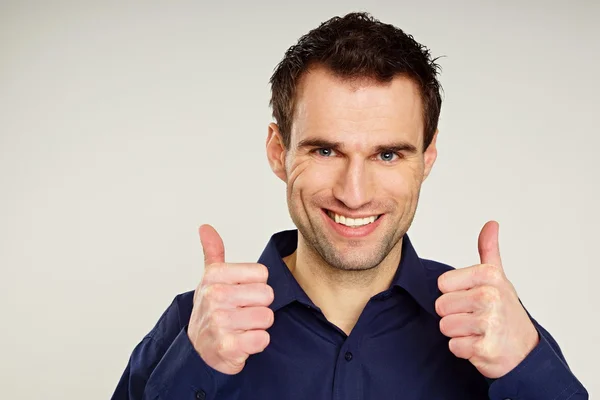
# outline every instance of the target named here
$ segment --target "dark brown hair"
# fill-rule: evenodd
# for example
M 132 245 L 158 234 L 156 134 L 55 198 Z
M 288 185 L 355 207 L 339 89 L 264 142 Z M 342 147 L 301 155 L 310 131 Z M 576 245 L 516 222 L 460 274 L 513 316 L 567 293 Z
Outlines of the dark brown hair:
M 389 24 L 384 24 L 367 13 L 349 13 L 343 17 L 333 17 L 300 38 L 297 43 L 287 50 L 282 60 L 276 67 L 270 79 L 271 89 L 270 105 L 273 109 L 273 116 L 279 127 L 285 146 L 289 148 L 297 87 L 302 74 L 315 65 L 321 65 L 343 79 L 373 79 L 379 82 L 388 82 L 398 75 L 408 76 L 418 84 L 422 98 L 424 113 L 424 150 L 430 144 L 437 128 L 442 102 L 440 92 L 441 86 L 437 79 L 440 68 L 431 57 L 428 49 L 414 40 L 412 36 Z

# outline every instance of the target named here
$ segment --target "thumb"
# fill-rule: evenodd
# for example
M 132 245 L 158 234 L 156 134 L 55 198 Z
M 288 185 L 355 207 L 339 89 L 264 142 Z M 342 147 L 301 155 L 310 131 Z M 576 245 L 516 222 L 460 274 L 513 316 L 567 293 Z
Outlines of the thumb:
M 483 227 L 480 233 L 478 241 L 478 248 L 480 259 L 482 264 L 491 264 L 502 268 L 502 263 L 500 255 L 498 238 L 499 230 L 499 224 L 495 221 L 488 221 Z
M 200 226 L 199 231 L 200 239 L 203 249 L 205 266 L 215 263 L 224 263 L 224 259 L 225 253 L 223 241 L 217 231 L 210 225 L 205 224 L 205 225 Z

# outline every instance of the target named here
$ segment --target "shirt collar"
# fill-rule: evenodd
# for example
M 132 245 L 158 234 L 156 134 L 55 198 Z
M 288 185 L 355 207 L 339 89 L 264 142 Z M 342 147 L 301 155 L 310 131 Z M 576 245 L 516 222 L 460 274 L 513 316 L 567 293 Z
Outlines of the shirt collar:
M 395 276 L 392 282 L 392 287 L 398 287 L 407 291 L 417 302 L 421 307 L 434 316 L 438 316 L 435 310 L 435 302 L 439 295 L 437 281 L 438 275 L 429 271 L 417 254 L 407 234 L 405 234 L 403 238 L 401 260 Z
M 289 230 L 274 234 L 271 238 L 258 261 L 269 269 L 269 274 L 267 282 L 273 289 L 275 295 L 274 300 L 270 307 L 274 312 L 283 307 L 295 301 L 303 303 L 306 305 L 314 305 L 300 286 L 283 260 L 283 258 L 293 253 L 297 249 L 298 235 L 298 230 Z
M 266 266 L 269 271 L 268 284 L 273 288 L 275 295 L 274 300 L 270 307 L 275 311 L 295 301 L 317 308 L 297 282 L 282 259 L 291 254 L 296 250 L 298 239 L 298 230 L 289 230 L 274 234 L 261 255 L 258 262 Z M 401 261 L 392 282 L 392 287 L 398 287 L 407 291 L 421 307 L 431 314 L 437 316 L 435 309 L 435 301 L 438 296 L 437 285 L 437 277 L 429 275 L 411 243 L 407 234 L 403 237 Z

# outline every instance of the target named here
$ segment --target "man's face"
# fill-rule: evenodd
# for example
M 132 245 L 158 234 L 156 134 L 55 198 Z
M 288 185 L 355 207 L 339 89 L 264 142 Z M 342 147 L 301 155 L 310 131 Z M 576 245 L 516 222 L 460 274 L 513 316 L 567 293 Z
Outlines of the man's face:
M 421 186 L 436 158 L 435 140 L 423 153 L 424 126 L 422 102 L 417 86 L 407 77 L 396 77 L 391 83 L 383 84 L 372 81 L 346 82 L 332 75 L 325 68 L 318 68 L 304 76 L 299 86 L 290 144 L 287 150 L 281 148 L 281 141 L 275 140 L 278 134 L 276 125 L 271 125 L 267 150 L 273 168 L 287 184 L 287 201 L 292 220 L 298 228 L 300 237 L 312 251 L 333 267 L 345 270 L 363 270 L 375 267 L 394 249 L 401 245 L 401 239 L 411 225 L 416 209 Z M 273 158 L 281 161 L 279 170 L 273 163 Z M 281 150 L 272 148 L 278 144 Z

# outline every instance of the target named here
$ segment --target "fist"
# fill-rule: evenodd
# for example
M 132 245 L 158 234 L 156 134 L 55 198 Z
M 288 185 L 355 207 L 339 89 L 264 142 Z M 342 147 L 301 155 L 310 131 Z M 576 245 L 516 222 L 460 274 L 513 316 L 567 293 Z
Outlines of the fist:
M 498 223 L 491 221 L 484 226 L 480 234 L 478 245 L 481 263 L 467 268 L 448 271 L 439 277 L 438 282 L 439 289 L 443 294 L 436 301 L 436 311 L 442 318 L 440 322 L 440 329 L 443 334 L 451 338 L 449 342 L 450 351 L 458 357 L 468 359 L 482 375 L 493 379 L 501 377 L 516 367 L 533 349 L 539 342 L 538 332 L 520 302 L 515 289 L 505 275 L 499 253 L 498 238 Z
M 272 288 L 267 285 L 268 269 L 263 265 L 254 263 L 234 264 L 224 262 L 224 247 L 222 239 L 211 225 L 202 225 L 199 230 L 200 239 L 203 247 L 205 266 L 203 277 L 194 294 L 194 302 L 187 333 L 192 345 L 207 365 L 220 372 L 227 374 L 237 374 L 242 370 L 249 355 L 261 352 L 269 345 L 270 337 L 266 330 L 274 323 L 274 315 L 269 306 L 275 297 Z

